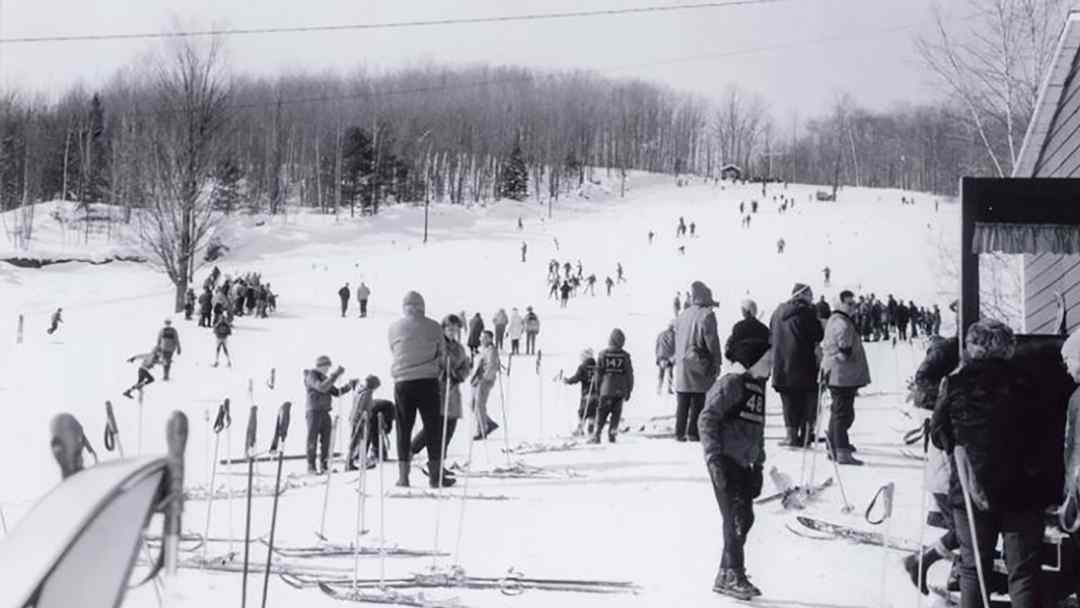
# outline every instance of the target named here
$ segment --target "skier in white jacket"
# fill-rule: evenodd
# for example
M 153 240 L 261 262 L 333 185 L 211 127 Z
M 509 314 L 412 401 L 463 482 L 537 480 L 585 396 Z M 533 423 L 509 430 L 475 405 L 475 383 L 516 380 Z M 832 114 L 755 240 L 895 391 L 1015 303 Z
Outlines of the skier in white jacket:
M 515 355 L 519 354 L 520 340 L 524 332 L 524 321 L 517 308 L 513 308 L 511 312 L 510 320 L 508 328 L 508 332 L 511 342 L 511 354 Z

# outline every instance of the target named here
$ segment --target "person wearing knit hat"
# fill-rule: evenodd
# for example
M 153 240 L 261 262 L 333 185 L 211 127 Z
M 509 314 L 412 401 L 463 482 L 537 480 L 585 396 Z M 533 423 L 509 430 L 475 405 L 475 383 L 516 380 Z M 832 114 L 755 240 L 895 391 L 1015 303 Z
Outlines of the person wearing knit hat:
M 746 322 L 734 329 L 726 347 L 727 357 L 733 361 L 732 370 L 718 378 L 708 391 L 698 426 L 707 469 L 721 515 L 724 544 L 720 564 L 713 585 L 714 592 L 746 601 L 761 595 L 761 591 L 750 582 L 746 574 L 745 551 L 746 540 L 754 521 L 753 500 L 761 494 L 763 482 L 766 383 L 772 367 L 772 350 L 767 329 L 761 324 Z
M 812 290 L 805 284 L 797 283 L 793 286 L 791 298 L 778 306 L 771 317 L 770 326 L 771 342 L 774 349 L 774 366 L 772 372 L 772 385 L 781 396 L 787 433 L 780 446 L 805 447 L 813 444 L 818 410 L 818 346 L 824 336 L 824 329 L 812 304 L 813 296 Z
M 396 411 L 396 443 L 399 473 L 397 486 L 408 488 L 411 458 L 411 436 L 417 415 L 421 417 L 426 433 L 426 446 L 429 462 L 429 484 L 433 487 L 452 485 L 453 480 L 442 477 L 442 459 L 441 438 L 443 434 L 443 421 L 439 378 L 448 365 L 443 330 L 439 323 L 425 316 L 425 300 L 419 293 L 410 290 L 403 299 L 403 317 L 392 324 L 387 332 L 392 358 L 391 373 L 395 383 L 394 396 Z
M 827 323 L 822 348 L 823 355 L 821 369 L 831 396 L 830 420 L 827 434 L 829 441 L 830 457 L 834 457 L 840 465 L 862 465 L 862 461 L 851 456 L 855 449 L 850 441 L 848 432 L 855 419 L 854 404 L 858 389 L 868 385 L 871 381 L 867 359 L 853 318 L 855 303 L 852 291 L 845 290 L 841 292 Z
M 941 382 L 938 400 L 931 420 L 930 435 L 935 446 L 949 454 L 953 465 L 950 475 L 948 497 L 961 550 L 960 580 L 961 606 L 979 606 L 983 590 L 977 570 L 992 574 L 997 540 L 1004 530 L 1009 594 L 1012 606 L 1036 607 L 1054 604 L 1043 600 L 1041 557 L 1045 509 L 1053 503 L 1060 490 L 1059 479 L 1049 485 L 1045 472 L 1060 464 L 1047 458 L 1046 439 L 1056 433 L 1049 425 L 1054 418 L 1045 388 L 1038 385 L 1020 363 L 1011 360 L 1014 350 L 1012 329 L 994 319 L 979 319 L 966 330 L 964 365 Z M 979 535 L 973 541 L 970 530 L 975 529 Z M 963 484 L 959 472 L 965 471 Z
M 577 414 L 578 423 L 573 435 L 578 436 L 587 434 L 591 437 L 594 431 L 595 419 L 598 402 L 598 386 L 594 380 L 596 368 L 596 362 L 592 348 L 586 348 L 581 354 L 581 362 L 573 375 L 563 380 L 564 384 L 569 385 L 580 384 L 580 400 Z
M 327 355 L 317 357 L 314 369 L 304 370 L 304 382 L 306 393 L 306 410 L 305 415 L 307 424 L 306 453 L 309 474 L 325 474 L 329 471 L 330 445 L 332 426 L 330 412 L 332 408 L 332 398 L 344 395 L 356 387 L 359 381 L 353 380 L 339 387 L 334 386 L 336 382 L 344 373 L 344 368 L 339 366 L 331 373 L 332 361 Z
M 729 361 L 740 362 L 747 368 L 755 361 L 745 362 L 746 354 L 740 351 L 747 347 L 740 343 L 748 338 L 763 340 L 768 343 L 770 339 L 769 328 L 756 318 L 757 312 L 756 302 L 751 299 L 745 299 L 741 304 L 741 311 L 743 318 L 732 326 L 731 333 L 725 345 L 724 355 Z
M 451 441 L 458 421 L 462 416 L 462 399 L 460 387 L 461 383 L 468 379 L 472 366 L 471 359 L 461 342 L 464 320 L 454 315 L 448 315 L 443 319 L 442 324 L 444 334 L 447 369 L 440 375 L 440 412 L 445 418 L 444 439 L 436 438 L 442 442 L 444 452 Z M 412 439 L 411 450 L 414 455 L 424 450 L 427 444 L 428 430 L 425 426 Z M 443 470 L 443 479 L 454 476 L 448 470 Z M 481 334 L 492 333 L 481 330 Z M 482 341 L 478 336 L 478 346 Z M 478 312 L 475 318 L 479 318 Z
M 601 434 L 610 416 L 610 425 L 608 431 L 609 442 L 615 443 L 618 432 L 624 403 L 630 400 L 634 384 L 633 368 L 630 355 L 624 350 L 625 336 L 621 329 L 617 328 L 611 331 L 608 348 L 600 352 L 597 358 L 596 382 L 599 387 L 599 403 L 596 422 L 593 434 L 588 443 L 600 444 Z
M 721 367 L 722 351 L 717 329 L 716 317 L 712 309 L 716 304 L 708 287 L 700 281 L 694 281 L 687 299 L 690 306 L 679 315 L 675 322 L 675 372 L 676 409 L 675 432 L 677 441 L 699 441 L 697 421 L 705 402 L 705 394 L 717 376 Z
M 667 391 L 669 395 L 674 394 L 673 387 L 673 374 L 675 351 L 675 340 L 674 321 L 670 321 L 662 332 L 657 336 L 655 349 L 656 361 L 659 372 L 657 390 L 658 395 L 662 393 L 665 378 L 666 376 L 668 386 Z

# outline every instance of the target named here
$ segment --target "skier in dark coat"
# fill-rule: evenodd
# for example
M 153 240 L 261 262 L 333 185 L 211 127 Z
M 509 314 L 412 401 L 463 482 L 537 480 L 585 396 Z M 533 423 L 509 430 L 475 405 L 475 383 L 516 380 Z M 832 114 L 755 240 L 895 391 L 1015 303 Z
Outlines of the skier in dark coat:
M 157 339 L 157 347 L 161 354 L 161 358 L 163 367 L 163 380 L 168 382 L 172 363 L 173 356 L 182 354 L 181 344 L 177 330 L 173 327 L 170 319 L 164 320 L 164 326 L 159 332 Z
M 771 342 L 774 350 L 772 380 L 773 386 L 781 396 L 787 432 L 781 446 L 803 447 L 813 445 L 818 405 L 818 386 L 819 344 L 824 336 L 824 330 L 811 303 L 813 299 L 812 291 L 807 285 L 796 283 L 792 291 L 792 298 L 777 307 L 772 316 L 770 324 Z
M 199 319 L 198 326 L 209 328 L 211 325 L 212 303 L 213 296 L 210 289 L 205 289 L 198 299 L 199 309 Z
M 358 380 L 353 380 L 339 387 L 333 386 L 344 373 L 344 368 L 339 366 L 331 373 L 332 362 L 328 356 L 323 355 L 317 358 L 315 368 L 304 371 L 304 384 L 306 392 L 306 411 L 307 431 L 306 454 L 309 474 L 325 474 L 329 471 L 330 443 L 332 428 L 330 413 L 332 406 L 332 398 L 346 394 L 357 386 Z M 317 463 L 322 469 L 316 467 Z M 318 449 L 318 461 L 316 458 Z
M 755 320 L 746 319 L 735 326 L 727 343 L 726 356 L 735 363 L 733 370 L 717 379 L 708 392 L 698 425 L 707 468 L 723 521 L 723 553 L 713 588 L 715 592 L 747 601 L 762 594 L 747 578 L 744 549 L 748 534 L 754 522 L 753 501 L 762 492 L 763 480 L 766 382 L 772 366 L 768 328 Z
M 609 275 L 605 281 L 607 296 L 612 296 L 612 290 L 615 284 L 611 277 Z
M 341 314 L 343 319 L 346 315 L 351 294 L 351 290 L 347 282 L 343 287 L 338 290 L 339 300 L 340 300 Z
M 62 317 L 62 308 L 58 308 L 52 315 L 50 321 L 50 326 L 48 330 L 47 329 L 47 334 L 51 335 L 55 333 L 58 329 L 60 324 L 63 322 Z
M 585 349 L 581 356 L 581 362 L 573 376 L 564 379 L 564 383 L 568 385 L 581 384 L 581 391 L 578 413 L 578 423 L 573 436 L 580 436 L 587 433 L 591 438 L 594 431 L 595 417 L 599 399 L 598 386 L 594 379 L 596 364 L 592 349 Z
M 910 319 L 910 310 L 905 306 L 900 304 L 895 307 L 894 319 L 897 329 L 898 335 L 898 339 L 902 341 L 907 341 L 908 337 L 908 326 Z
M 194 290 L 189 288 L 185 295 L 184 308 L 185 320 L 190 321 L 193 317 L 196 301 Z
M 634 378 L 631 357 L 623 348 L 625 344 L 625 336 L 621 329 L 615 328 L 610 335 L 608 348 L 600 352 L 597 358 L 596 382 L 599 386 L 599 403 L 594 431 L 588 443 L 600 443 L 604 426 L 608 425 L 608 441 L 615 444 L 624 403 L 629 402 L 634 386 Z
M 474 358 L 479 351 L 481 340 L 481 335 L 485 329 L 483 320 L 479 313 L 475 313 L 473 317 L 469 322 L 469 326 L 467 344 L 471 356 Z
M 572 288 L 569 282 L 564 281 L 560 289 L 560 304 L 561 308 L 566 308 L 570 295 Z
M 1004 555 L 1009 574 L 1009 594 L 1012 606 L 1019 608 L 1046 607 L 1041 597 L 1041 553 L 1044 529 L 1043 513 L 1061 491 L 1059 479 L 1046 486 L 1044 472 L 1060 465 L 1043 461 L 1041 443 L 1054 432 L 1047 423 L 1053 420 L 1051 406 L 1038 397 L 1039 389 L 1026 374 L 1010 360 L 1014 349 L 1012 331 L 1001 322 L 983 319 L 970 326 L 965 336 L 966 361 L 961 369 L 943 380 L 931 424 L 933 443 L 952 457 L 949 496 L 961 548 L 961 608 L 977 608 L 983 604 L 976 559 L 987 577 L 993 570 L 994 553 L 999 535 L 1004 537 Z M 978 537 L 972 538 L 969 527 L 974 526 Z M 966 479 L 966 490 L 959 477 Z
M 704 405 L 705 394 L 719 373 L 722 355 L 715 314 L 712 309 L 716 306 L 709 289 L 703 282 L 695 281 L 687 298 L 691 306 L 682 312 L 675 321 L 675 388 L 677 400 L 675 427 L 675 437 L 677 441 L 699 441 L 697 420 Z

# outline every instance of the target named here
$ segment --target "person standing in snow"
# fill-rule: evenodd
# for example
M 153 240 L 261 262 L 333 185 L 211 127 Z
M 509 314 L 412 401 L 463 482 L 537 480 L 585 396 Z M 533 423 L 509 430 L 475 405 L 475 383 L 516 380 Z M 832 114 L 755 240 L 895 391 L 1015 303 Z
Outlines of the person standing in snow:
M 345 318 L 347 311 L 349 302 L 351 295 L 351 290 L 348 282 L 346 282 L 344 286 L 339 289 L 338 293 L 340 301 L 341 313 L 341 317 Z
M 523 231 L 524 227 L 523 222 L 523 218 L 519 216 L 519 217 L 517 221 L 517 227 L 518 231 Z
M 508 329 L 508 333 L 511 343 L 511 355 L 516 355 L 520 354 L 520 340 L 524 332 L 524 321 L 519 313 L 517 308 L 512 308 Z
M 863 463 L 851 454 L 856 450 L 849 439 L 849 431 L 855 420 L 855 410 L 854 403 L 859 389 L 870 384 L 871 380 L 867 359 L 853 318 L 855 304 L 854 295 L 851 291 L 845 290 L 839 294 L 839 298 L 825 328 L 822 344 L 822 355 L 821 371 L 831 396 L 831 412 L 828 433 L 831 455 L 840 465 L 862 465 Z
M 612 278 L 608 276 L 605 281 L 607 295 L 609 298 L 612 294 L 612 291 L 615 284 Z
M 471 360 L 460 341 L 464 324 L 462 320 L 454 315 L 449 315 L 442 320 L 448 368 L 440 375 L 440 413 L 445 412 L 445 423 L 444 436 L 436 439 L 442 446 L 442 453 L 446 452 L 454 434 L 458 420 L 462 417 L 462 402 L 460 385 L 469 378 L 471 367 Z M 428 428 L 424 427 L 412 438 L 411 447 L 412 454 L 415 455 L 426 449 Z M 452 473 L 444 468 L 443 478 L 453 477 Z M 437 473 L 428 470 L 432 475 Z
M 199 313 L 198 327 L 211 328 L 211 323 L 212 308 L 213 295 L 210 289 L 206 288 L 198 299 Z
M 662 332 L 657 336 L 655 348 L 656 361 L 659 372 L 658 376 L 657 395 L 662 394 L 665 376 L 667 380 L 667 393 L 670 395 L 674 394 L 673 385 L 673 374 L 675 351 L 675 340 L 674 321 L 670 321 Z
M 170 319 L 164 319 L 164 326 L 159 332 L 157 339 L 157 347 L 161 354 L 161 359 L 163 367 L 163 380 L 167 382 L 169 379 L 173 356 L 182 354 L 181 344 L 177 330 L 173 327 Z
M 777 242 L 777 248 L 778 254 L 783 255 L 786 246 L 786 242 L 783 238 L 779 238 Z
M 57 308 L 57 310 L 52 314 L 50 322 L 50 326 L 46 333 L 49 335 L 53 335 L 58 329 L 60 324 L 63 322 L 62 317 L 62 308 Z
M 469 322 L 467 345 L 469 349 L 470 357 L 474 357 L 478 354 L 481 343 L 481 335 L 485 328 L 481 315 L 477 312 Z M 448 334 L 447 323 L 452 319 L 456 320 L 459 326 L 462 322 L 460 319 L 453 316 L 443 320 L 443 331 Z M 447 340 L 451 339 L 447 336 Z
M 649 245 L 652 245 L 654 240 L 655 234 L 651 229 L 648 233 L 648 241 Z
M 358 389 L 355 394 L 349 416 L 350 430 L 350 442 L 348 451 L 346 455 L 346 471 L 354 471 L 358 469 L 357 462 L 360 458 L 360 449 L 366 450 L 369 454 L 368 446 L 373 444 L 371 440 L 374 436 L 377 446 L 381 441 L 382 430 L 378 428 L 378 423 L 374 419 L 374 393 L 381 385 L 381 381 L 377 376 L 369 375 Z M 376 459 L 364 459 L 368 461 L 365 468 L 370 469 L 376 467 Z M 385 414 L 386 418 L 392 419 L 392 411 Z M 362 445 L 366 434 L 368 440 Z
M 689 234 L 692 239 L 696 236 L 696 223 L 692 222 L 691 222 L 689 226 Z
M 831 276 L 831 269 L 827 266 L 823 270 L 824 280 L 824 284 L 827 288 L 830 284 Z
M 496 313 L 492 319 L 494 330 L 494 335 L 495 345 L 498 350 L 502 351 L 504 347 L 504 339 L 509 319 L 505 310 L 501 308 Z
M 804 447 L 813 445 L 818 403 L 819 344 L 824 337 L 824 329 L 812 304 L 813 300 L 812 290 L 806 284 L 796 283 L 793 288 L 791 298 L 777 307 L 772 316 L 770 324 L 771 342 L 774 351 L 772 377 L 773 387 L 781 396 L 787 434 L 780 446 Z
M 691 284 L 691 293 L 687 295 L 690 307 L 682 312 L 675 321 L 675 380 L 676 402 L 675 439 L 680 442 L 699 440 L 697 421 L 704 404 L 705 394 L 719 373 L 722 353 L 719 340 L 715 315 L 712 309 L 716 304 L 708 287 L 699 280 Z
M 560 289 L 560 304 L 563 309 L 567 308 L 568 302 L 572 288 L 569 282 L 564 281 Z
M 590 294 L 595 297 L 595 287 L 597 280 L 596 274 L 590 274 L 587 279 L 587 283 Z
M 521 245 L 521 262 L 524 263 L 526 262 L 527 250 L 527 243 L 523 241 Z
M 360 309 L 360 318 L 367 318 L 367 307 L 371 292 L 366 283 L 362 281 L 360 285 L 357 289 L 357 298 Z
M 408 487 L 411 458 L 411 435 L 418 413 L 426 430 L 426 445 L 429 461 L 429 486 L 435 487 L 452 485 L 454 481 L 451 477 L 440 480 L 442 468 L 442 452 L 439 438 L 443 435 L 444 422 L 441 412 L 439 378 L 446 366 L 445 338 L 440 324 L 426 317 L 424 298 L 418 293 L 410 290 L 403 299 L 403 317 L 392 324 L 388 331 L 388 341 L 393 359 L 392 374 L 395 381 L 395 403 L 397 410 L 397 449 L 399 472 L 398 487 Z
M 492 432 L 497 429 L 499 425 L 491 419 L 487 412 L 487 404 L 491 391 L 495 384 L 501 371 L 501 362 L 498 351 L 493 342 L 493 337 L 490 331 L 485 331 L 482 335 L 482 345 L 481 356 L 470 381 L 472 388 L 472 409 L 477 425 L 476 433 L 472 439 L 477 440 L 483 440 Z M 514 308 L 513 315 L 518 312 Z
M 225 316 L 221 316 L 212 329 L 216 339 L 215 360 L 213 367 L 219 367 L 220 355 L 224 353 L 227 360 L 227 366 L 231 369 L 231 357 L 227 347 L 227 341 L 232 332 L 231 326 L 228 320 Z
M 683 237 L 686 233 L 687 228 L 686 227 L 685 221 L 683 217 L 680 217 L 678 222 L 676 235 L 678 239 L 679 238 Z
M 131 393 L 134 391 L 142 391 L 144 387 L 154 382 L 155 380 L 154 376 L 150 373 L 154 366 L 160 363 L 161 359 L 159 349 L 156 347 L 148 352 L 134 355 L 127 359 L 127 363 L 139 362 L 137 382 L 133 386 L 122 392 L 123 396 L 129 399 L 133 398 Z
M 183 307 L 186 321 L 192 320 L 196 302 L 195 294 L 193 289 L 189 288 L 186 293 Z
M 540 330 L 540 322 L 538 317 L 531 306 L 528 306 L 524 321 L 524 325 L 526 338 L 526 355 L 536 355 L 536 340 Z
M 828 321 L 832 313 L 832 309 L 826 300 L 824 295 L 821 295 L 819 300 L 815 307 L 817 316 L 823 323 Z
M 622 283 L 626 282 L 624 275 L 624 269 L 620 261 L 617 265 L 617 282 Z
M 307 426 L 306 447 L 307 469 L 309 474 L 327 474 L 330 466 L 330 446 L 332 427 L 330 412 L 332 408 L 332 398 L 344 395 L 356 387 L 359 381 L 353 380 L 339 387 L 333 386 L 344 373 L 344 368 L 340 365 L 331 373 L 332 361 L 327 355 L 318 356 L 314 369 L 304 370 L 304 383 L 306 394 L 306 418 Z
M 581 436 L 585 434 L 592 438 L 594 431 L 596 411 L 599 399 L 598 386 L 594 379 L 596 368 L 596 362 L 592 349 L 586 348 L 581 355 L 581 362 L 573 375 L 563 380 L 566 385 L 581 384 L 579 407 L 577 412 L 578 422 L 573 436 Z
M 723 552 L 713 587 L 714 592 L 746 601 L 761 595 L 761 591 L 750 582 L 746 574 L 745 545 L 754 521 L 753 500 L 761 494 L 763 483 L 765 411 L 766 384 L 772 364 L 768 329 L 755 318 L 738 323 L 727 342 L 726 355 L 733 363 L 733 369 L 719 378 L 710 386 L 698 424 L 706 466 L 723 522 Z
M 893 319 L 897 328 L 898 340 L 907 342 L 908 338 L 908 326 L 910 318 L 909 308 L 901 303 L 896 305 L 893 315 Z
M 594 431 L 588 443 L 599 444 L 604 426 L 608 424 L 608 438 L 610 443 L 616 443 L 624 403 L 629 402 L 634 386 L 634 380 L 631 356 L 623 348 L 625 344 L 625 336 L 621 329 L 615 328 L 610 335 L 608 348 L 600 352 L 597 358 L 596 381 L 599 386 L 599 403 Z

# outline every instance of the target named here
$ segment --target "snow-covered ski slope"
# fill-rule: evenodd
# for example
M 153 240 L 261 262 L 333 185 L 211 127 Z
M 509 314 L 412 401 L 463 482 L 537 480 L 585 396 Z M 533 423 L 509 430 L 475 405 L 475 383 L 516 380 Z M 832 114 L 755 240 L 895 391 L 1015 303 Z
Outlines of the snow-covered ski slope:
M 135 380 L 136 368 L 125 358 L 151 348 L 164 318 L 174 318 L 184 349 L 173 367 L 173 380 L 146 389 L 142 451 L 164 452 L 164 424 L 171 409 L 183 409 L 193 421 L 187 457 L 189 484 L 206 484 L 213 439 L 206 420 L 225 396 L 233 401 L 232 455 L 239 457 L 247 415 L 249 378 L 254 380 L 261 450 L 269 445 L 277 406 L 286 399 L 296 405 L 286 451 L 304 451 L 302 370 L 324 353 L 346 367 L 346 378 L 377 374 L 384 382 L 377 396 L 392 398 L 386 331 L 409 288 L 425 295 L 429 317 L 480 311 L 487 322 L 498 308 L 534 306 L 541 318 L 542 370 L 532 358 L 516 358 L 503 386 L 508 425 L 472 449 L 475 469 L 505 465 L 503 429 L 510 445 L 569 435 L 579 391 L 553 382 L 560 369 L 571 374 L 583 347 L 603 348 L 613 327 L 624 329 L 637 373 L 637 387 L 623 414 L 634 432 L 649 418 L 674 412 L 674 398 L 655 394 L 654 339 L 672 315 L 674 294 L 703 279 L 714 291 L 723 341 L 744 297 L 756 298 L 764 320 L 798 280 L 831 297 L 842 288 L 939 304 L 947 317 L 952 286 L 940 279 L 939 241 L 956 242 L 959 209 L 945 199 L 936 213 L 933 196 L 890 190 L 845 188 L 836 203 L 809 202 L 817 187 L 771 185 L 765 198 L 759 186 L 717 186 L 699 181 L 678 188 L 671 177 L 634 174 L 625 199 L 594 189 L 592 196 L 555 203 L 553 220 L 539 204 L 504 202 L 484 208 L 432 207 L 430 243 L 421 246 L 423 208 L 387 208 L 378 217 L 353 220 L 300 214 L 258 225 L 251 219 L 234 223 L 231 254 L 219 264 L 225 274 L 258 270 L 279 295 L 279 312 L 267 321 L 241 317 L 231 340 L 234 367 L 213 369 L 213 337 L 169 311 L 173 292 L 163 277 L 145 265 L 120 262 L 102 266 L 61 264 L 34 271 L 0 266 L 0 396 L 4 423 L 0 425 L 0 502 L 9 525 L 60 478 L 48 447 L 47 422 L 59 410 L 75 413 L 103 458 L 104 400 L 115 403 L 122 443 L 128 454 L 138 450 L 139 406 L 119 394 Z M 457 597 L 467 606 L 683 606 L 736 604 L 710 591 L 721 548 L 721 523 L 698 446 L 630 434 L 615 444 L 520 457 L 529 464 L 578 474 L 570 478 L 470 481 L 469 493 L 512 496 L 512 501 L 468 501 L 462 519 L 460 501 L 386 500 L 386 539 L 405 548 L 431 549 L 439 518 L 440 567 L 457 563 L 476 576 L 499 576 L 512 566 L 530 577 L 629 580 L 643 587 L 638 597 L 529 592 L 513 599 L 492 591 L 427 591 L 432 598 Z M 884 558 L 888 604 L 914 606 L 916 597 L 899 564 L 900 552 L 794 536 L 785 527 L 791 516 L 775 503 L 759 507 L 747 551 L 748 571 L 765 595 L 758 605 L 794 608 L 880 606 Z M 853 440 L 871 466 L 841 470 L 854 515 L 842 515 L 840 492 L 834 487 L 807 510 L 826 521 L 865 526 L 860 514 L 882 483 L 897 482 L 896 514 L 889 533 L 917 539 L 921 500 L 919 463 L 899 456 L 900 433 L 919 424 L 903 413 L 903 384 L 921 357 L 922 346 L 868 345 L 874 383 L 858 401 Z M 278 544 L 315 545 L 324 495 L 320 488 L 297 488 L 281 497 Z M 183 571 L 169 592 L 179 606 L 230 605 L 240 597 L 240 575 Z M 598 276 L 597 296 L 578 297 L 564 310 L 547 298 L 546 267 L 551 258 L 577 263 Z M 333 478 L 326 535 L 340 544 L 351 541 L 356 513 L 355 473 Z M 768 400 L 768 463 L 799 479 L 804 455 L 774 446 L 783 429 L 778 396 Z M 347 280 L 355 287 L 363 279 L 372 289 L 369 319 L 339 318 L 336 290 Z M 275 579 L 270 584 L 271 605 L 338 606 L 316 589 L 296 590 Z M 226 501 L 215 503 L 211 533 L 216 536 L 243 536 L 243 500 L 234 500 L 231 519 Z M 387 576 L 403 576 L 432 566 L 431 557 L 387 561 Z M 185 513 L 185 530 L 203 532 L 207 503 L 190 502 Z M 451 446 L 450 462 L 467 459 L 470 419 L 464 420 Z M 375 546 L 380 518 L 378 499 L 367 503 L 365 544 Z M 268 532 L 271 500 L 257 498 L 252 527 L 257 536 Z M 749 230 L 741 227 L 738 204 L 757 199 L 762 205 Z M 622 262 L 628 280 L 606 298 L 601 283 Z M 674 231 L 679 215 L 697 224 L 698 238 L 676 241 Z M 149 587 L 131 592 L 127 606 L 155 606 Z M 54 336 L 46 336 L 48 315 L 61 305 L 65 322 Z M 794 196 L 795 208 L 779 216 L 772 195 Z M 360 576 L 378 577 L 378 559 L 362 558 Z M 304 561 L 308 564 L 350 568 L 351 558 Z M 15 345 L 17 315 L 26 315 L 25 343 Z M 834 474 L 829 462 L 818 458 L 815 479 Z M 369 494 L 378 496 L 378 471 L 367 474 Z M 392 462 L 382 470 L 389 491 L 396 468 Z M 823 267 L 832 268 L 832 287 L 823 289 Z M 503 422 L 497 391 L 488 406 Z M 302 473 L 303 461 L 291 461 L 285 472 Z M 266 387 L 271 367 L 277 370 L 276 389 Z M 264 548 L 253 545 L 253 561 L 265 560 Z M 521 241 L 528 242 L 528 262 L 520 262 Z M 262 578 L 252 577 L 250 593 L 258 595 Z M 900 196 L 915 196 L 916 206 L 901 206 Z M 776 254 L 776 240 L 787 240 L 786 254 Z M 349 401 L 342 399 L 335 411 L 348 414 Z

